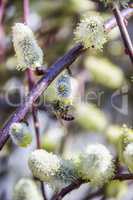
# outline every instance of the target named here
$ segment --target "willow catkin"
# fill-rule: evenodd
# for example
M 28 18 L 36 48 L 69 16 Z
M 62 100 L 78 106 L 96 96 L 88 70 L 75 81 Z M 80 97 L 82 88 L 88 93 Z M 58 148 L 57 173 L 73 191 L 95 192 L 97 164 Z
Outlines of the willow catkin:
M 26 147 L 30 145 L 32 141 L 32 137 L 31 132 L 29 128 L 26 124 L 22 122 L 21 123 L 17 122 L 19 123 L 13 123 L 10 128 L 9 133 L 13 142 L 17 145 L 21 147 Z
M 44 150 L 35 150 L 30 154 L 28 163 L 29 165 L 29 167 L 35 177 L 42 181 L 46 182 L 47 183 L 53 187 L 58 187 L 63 186 L 61 187 L 68 185 L 76 179 L 74 166 L 72 162 L 71 161 L 62 159 L 58 156 L 48 152 Z
M 75 41 L 83 43 L 84 47 L 87 48 L 94 48 L 96 50 L 102 50 L 104 45 L 107 41 L 107 34 L 104 28 L 104 23 L 102 17 L 97 14 L 90 14 L 92 15 L 87 15 L 83 17 L 77 26 L 74 32 L 75 37 Z
M 77 168 L 78 173 L 81 178 L 87 182 L 87 181 L 91 183 L 94 186 L 101 186 L 108 182 L 114 175 L 114 168 L 113 157 L 106 147 L 104 145 L 100 144 L 90 144 L 92 145 L 88 145 L 87 150 L 83 152 L 73 158 L 75 161 L 75 165 Z
M 13 43 L 17 59 L 17 69 L 20 70 L 24 70 L 28 68 L 32 68 L 33 69 L 42 65 L 43 61 L 43 53 L 41 49 L 38 45 L 33 33 L 31 29 L 26 25 L 22 23 L 16 23 L 13 27 Z

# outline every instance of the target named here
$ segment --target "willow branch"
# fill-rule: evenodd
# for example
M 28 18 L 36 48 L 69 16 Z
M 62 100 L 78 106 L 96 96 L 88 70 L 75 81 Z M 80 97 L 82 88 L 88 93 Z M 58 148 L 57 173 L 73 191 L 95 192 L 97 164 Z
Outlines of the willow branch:
M 64 188 L 55 196 L 50 200 L 60 200 L 69 193 L 74 190 L 79 188 L 83 183 L 86 183 L 82 180 L 78 180 L 76 184 L 75 182 Z M 133 180 L 133 174 L 118 174 L 112 179 L 115 180 L 125 181 L 128 180 Z M 102 189 L 98 190 L 98 191 L 88 195 L 88 197 L 84 199 L 88 199 L 93 197 L 96 196 L 101 195 L 103 191 L 103 189 Z
M 121 36 L 123 40 L 126 52 L 129 56 L 130 59 L 133 65 L 133 47 L 132 42 L 129 35 L 128 31 L 126 27 L 126 24 L 125 24 L 123 16 L 122 16 L 117 4 L 113 3 L 113 7 L 112 9 L 118 25 L 121 35 Z
M 21 121 L 25 116 L 28 112 L 31 107 L 32 107 L 33 102 L 37 100 L 37 99 L 47 88 L 51 83 L 58 75 L 61 72 L 66 68 L 68 67 L 85 51 L 83 46 L 82 44 L 78 44 L 75 46 L 70 50 L 64 56 L 60 58 L 50 67 L 49 68 L 47 72 L 37 83 L 25 98 L 24 102 L 15 112 L 8 120 L 3 127 L 0 132 L 0 151 L 8 139 L 9 137 L 9 129 L 12 123 Z M 105 28 L 108 32 L 109 31 L 114 28 L 117 24 L 115 19 L 114 17 L 105 23 Z M 122 11 L 123 18 L 124 17 L 128 18 L 131 17 L 133 14 L 133 8 L 129 8 Z
M 34 106 L 34 102 L 33 101 L 32 108 L 32 114 L 34 127 L 35 131 L 36 139 L 36 148 L 39 149 L 41 148 L 40 135 L 39 121 L 38 116 L 38 111 L 35 105 Z M 34 79 L 34 75 L 31 69 L 29 67 L 26 72 L 27 72 L 26 74 L 27 76 L 29 88 L 29 92 L 33 87 L 35 82 Z M 23 0 L 23 5 L 24 9 L 23 7 L 24 13 L 24 22 L 28 24 L 29 12 L 30 14 L 29 7 L 29 0 Z M 42 194 L 44 200 L 47 200 L 44 187 L 44 184 L 41 180 L 40 182 L 41 186 L 41 190 Z

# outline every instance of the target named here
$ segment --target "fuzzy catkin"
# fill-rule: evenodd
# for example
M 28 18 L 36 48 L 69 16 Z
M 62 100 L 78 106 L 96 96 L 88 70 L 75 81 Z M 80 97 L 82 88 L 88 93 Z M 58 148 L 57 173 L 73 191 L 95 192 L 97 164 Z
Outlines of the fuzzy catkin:
M 33 69 L 42 65 L 43 61 L 43 53 L 40 47 L 39 47 L 32 31 L 28 26 L 22 23 L 16 23 L 13 27 L 13 43 L 16 54 L 18 64 L 17 67 L 18 70 L 24 70 L 28 68 L 32 68 Z
M 31 132 L 28 126 L 24 123 L 23 122 L 21 123 L 17 122 L 19 123 L 13 123 L 10 128 L 9 133 L 13 142 L 17 145 L 21 147 L 26 147 L 30 145 L 32 141 L 32 137 Z
M 43 181 L 49 184 L 53 187 L 58 187 L 67 185 L 74 181 L 76 179 L 75 176 L 75 172 L 73 164 L 68 160 L 64 160 L 59 157 L 58 156 L 51 153 L 49 153 L 44 150 L 34 150 L 36 151 L 32 152 L 29 158 L 29 167 L 35 177 L 42 181 Z
M 62 74 L 57 80 L 56 85 L 57 93 L 59 97 L 63 97 L 66 98 L 70 96 L 71 92 L 71 87 L 70 76 L 66 74 Z
M 102 18 L 97 14 L 91 14 L 93 15 L 84 16 L 82 20 L 81 20 L 77 26 L 75 32 L 74 30 L 75 40 L 76 42 L 80 42 L 83 43 L 84 47 L 87 48 L 94 48 L 96 50 L 102 50 L 104 45 L 107 41 L 107 34 L 104 28 L 104 23 Z
M 43 200 L 43 196 L 42 198 L 41 193 L 38 189 L 37 186 L 33 180 L 27 178 L 23 178 L 19 180 L 14 189 L 13 200 L 34 200 L 32 199 L 37 200 Z
M 88 145 L 88 146 L 85 152 L 83 152 L 74 158 L 75 166 L 76 166 L 79 177 L 80 177 L 87 182 L 87 181 L 91 183 L 94 186 L 101 186 L 106 183 L 112 178 L 114 174 L 114 170 L 113 157 L 105 146 L 100 144 L 96 144 L 92 145 Z

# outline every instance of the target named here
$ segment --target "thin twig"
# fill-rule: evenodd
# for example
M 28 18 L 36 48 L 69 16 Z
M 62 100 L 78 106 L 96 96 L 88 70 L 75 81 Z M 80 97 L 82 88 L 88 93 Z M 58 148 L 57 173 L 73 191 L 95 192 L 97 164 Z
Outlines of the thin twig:
M 69 193 L 74 190 L 78 188 L 83 184 L 86 182 L 82 180 L 78 180 L 76 184 L 75 182 L 64 188 L 55 196 L 50 200 L 60 200 Z M 114 176 L 113 180 L 118 180 L 122 181 L 129 180 L 133 180 L 133 174 L 118 174 Z M 101 189 L 96 192 L 89 195 L 87 196 L 90 198 L 94 197 L 95 196 L 100 195 L 102 194 Z M 87 199 L 88 198 L 84 199 L 87 200 Z M 102 190 L 103 192 L 103 189 Z
M 0 25 L 2 25 L 4 14 L 5 7 L 5 3 L 4 0 L 0 0 Z
M 3 128 L 1 129 L 0 134 L 0 151 L 8 139 L 9 137 L 9 129 L 12 123 L 21 121 L 25 116 L 28 112 L 29 110 L 32 106 L 33 102 L 35 102 L 40 95 L 45 91 L 50 84 L 58 75 L 61 72 L 66 68 L 72 64 L 84 51 L 84 48 L 82 44 L 77 44 L 77 45 L 67 52 L 64 56 L 59 59 L 50 67 L 49 68 L 46 75 L 41 78 L 29 93 L 28 96 L 25 97 L 24 102 L 15 112 L 9 119 L 5 124 Z M 105 24 L 105 28 L 108 32 L 109 31 L 117 25 L 116 22 L 117 21 L 113 18 L 112 18 L 107 22 Z M 127 18 L 132 16 L 133 14 L 133 8 L 123 10 L 122 14 L 125 18 L 127 15 Z
M 35 106 L 33 101 L 32 108 L 32 114 L 34 126 L 36 137 L 36 148 L 39 149 L 41 148 L 40 136 L 39 121 L 37 114 L 38 116 L 38 112 L 36 106 Z M 24 22 L 28 24 L 29 10 L 29 0 L 25 0 L 23 1 L 24 11 Z M 35 80 L 34 82 L 34 79 L 33 74 L 30 68 L 28 68 L 26 72 L 27 72 L 28 83 L 29 87 L 29 91 L 33 88 Z M 45 200 L 47 199 L 46 196 L 44 187 L 44 183 L 41 181 L 40 180 L 42 195 L 43 195 L 43 199 Z
M 125 46 L 125 50 L 126 52 L 129 56 L 132 63 L 133 65 L 133 47 L 132 42 L 130 38 L 129 34 L 126 27 L 126 24 L 125 24 L 123 16 L 122 16 L 118 6 L 116 3 L 113 3 L 113 8 L 112 8 L 114 15 L 116 18 L 117 23 L 121 34 L 121 36 L 123 40 Z

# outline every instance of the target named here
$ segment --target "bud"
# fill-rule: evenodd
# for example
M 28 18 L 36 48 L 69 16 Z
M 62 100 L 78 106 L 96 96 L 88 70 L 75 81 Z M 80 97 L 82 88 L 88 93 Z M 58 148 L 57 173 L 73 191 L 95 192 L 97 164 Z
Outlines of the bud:
M 109 60 L 100 58 L 92 57 L 87 57 L 85 61 L 85 66 L 89 73 L 91 73 L 92 77 L 93 80 L 98 83 L 102 85 L 110 88 L 113 89 L 119 88 L 124 82 L 124 75 L 121 69 L 119 69 L 116 65 L 112 64 Z
M 80 177 L 87 182 L 87 181 L 91 183 L 94 186 L 101 186 L 108 182 L 113 176 L 114 174 L 114 169 L 113 158 L 112 156 L 106 147 L 100 144 L 96 144 L 94 145 L 88 145 L 87 150 L 78 156 L 74 158 L 75 166 L 77 167 L 77 171 L 79 176 Z
M 94 131 L 101 132 L 105 130 L 107 126 L 108 123 L 107 118 L 103 112 L 93 104 L 87 104 L 81 103 L 83 104 L 79 104 L 76 106 L 76 110 L 75 113 L 76 111 L 75 117 L 76 115 L 75 119 L 78 124 L 82 127 L 89 131 L 91 130 Z
M 51 153 L 49 153 L 44 150 L 34 150 L 36 151 L 32 152 L 29 158 L 29 167 L 35 177 L 55 187 L 58 187 L 67 185 L 76 180 L 74 167 L 71 161 L 67 160 L 64 160 L 55 155 Z
M 27 178 L 22 178 L 24 179 L 20 179 L 16 185 L 14 191 L 13 199 L 16 200 L 34 200 L 32 199 L 39 200 L 43 200 L 43 196 L 42 198 L 41 193 L 38 189 L 34 181 Z
M 33 69 L 37 67 L 42 65 L 43 61 L 43 53 L 41 49 L 38 45 L 33 34 L 32 30 L 26 25 L 22 23 L 16 23 L 13 27 L 13 43 L 16 54 L 18 64 L 17 67 L 18 70 L 24 70 L 28 68 L 33 68 Z
M 84 47 L 87 48 L 94 48 L 96 50 L 101 50 L 103 49 L 103 45 L 107 42 L 107 34 L 104 28 L 104 23 L 102 18 L 97 14 L 91 14 L 93 15 L 84 16 L 83 18 L 78 25 L 74 33 L 75 37 L 75 41 L 78 42 L 83 43 Z
M 32 136 L 28 126 L 24 123 L 13 123 L 10 128 L 9 135 L 10 133 L 11 138 L 15 144 L 21 147 L 27 147 L 30 143 L 31 145 L 32 140 Z

